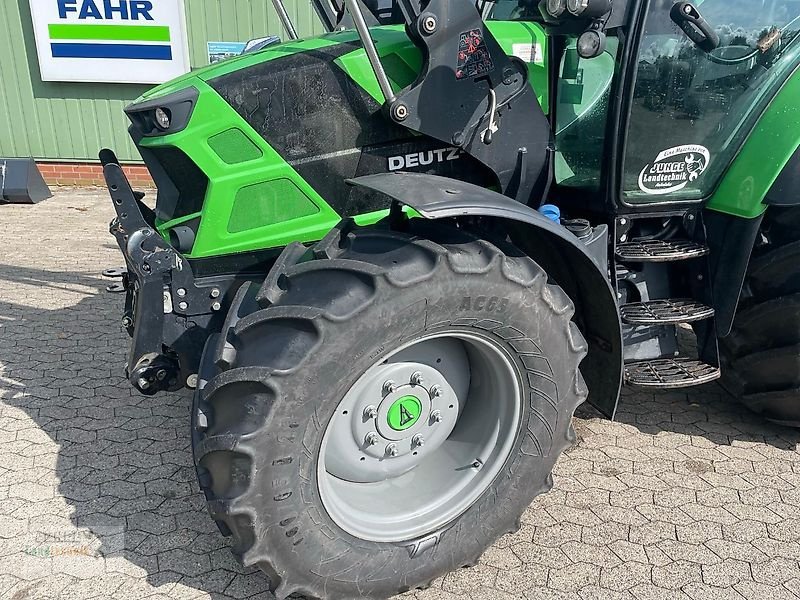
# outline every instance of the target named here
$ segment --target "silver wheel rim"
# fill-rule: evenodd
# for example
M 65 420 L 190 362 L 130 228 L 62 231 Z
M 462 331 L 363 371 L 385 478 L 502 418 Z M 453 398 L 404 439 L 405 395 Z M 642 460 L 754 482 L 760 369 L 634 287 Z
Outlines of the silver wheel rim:
M 482 495 L 502 469 L 514 445 L 521 416 L 521 376 L 506 352 L 491 340 L 472 333 L 450 332 L 421 338 L 402 347 L 366 371 L 345 395 L 324 432 L 318 464 L 318 485 L 324 509 L 339 527 L 358 538 L 378 542 L 401 542 L 425 536 L 460 516 Z

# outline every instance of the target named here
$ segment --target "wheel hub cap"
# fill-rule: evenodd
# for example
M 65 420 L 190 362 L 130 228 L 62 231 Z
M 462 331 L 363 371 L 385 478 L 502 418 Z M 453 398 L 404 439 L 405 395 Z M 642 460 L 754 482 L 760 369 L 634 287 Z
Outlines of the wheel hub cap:
M 416 396 L 406 395 L 394 402 L 389 408 L 387 421 L 390 427 L 396 431 L 404 431 L 415 425 L 421 416 L 422 408 L 422 403 Z

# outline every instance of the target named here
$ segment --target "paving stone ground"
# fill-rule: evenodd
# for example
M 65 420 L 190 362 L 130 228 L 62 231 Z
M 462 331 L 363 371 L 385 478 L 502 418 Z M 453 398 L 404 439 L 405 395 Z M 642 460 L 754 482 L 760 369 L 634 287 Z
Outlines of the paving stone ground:
M 144 397 L 133 392 L 121 374 L 128 343 L 119 323 L 123 297 L 106 293 L 99 271 L 122 262 L 106 226 L 112 215 L 107 195 L 98 190 L 68 190 L 37 206 L 0 206 L 0 599 L 271 598 L 260 573 L 239 567 L 206 512 L 194 476 L 188 438 L 189 393 Z M 533 502 L 518 533 L 501 538 L 484 556 L 477 567 L 446 575 L 427 591 L 405 595 L 420 600 L 606 599 L 613 600 L 690 599 L 780 600 L 800 597 L 800 432 L 769 424 L 732 403 L 719 387 L 709 386 L 688 392 L 624 394 L 617 423 L 604 420 L 582 407 L 576 420 L 578 443 L 557 463 L 554 490 Z

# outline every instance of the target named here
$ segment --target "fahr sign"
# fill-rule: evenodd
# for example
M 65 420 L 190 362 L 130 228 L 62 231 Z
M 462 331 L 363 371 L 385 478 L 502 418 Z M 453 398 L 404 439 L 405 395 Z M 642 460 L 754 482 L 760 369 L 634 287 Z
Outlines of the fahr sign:
M 183 0 L 29 0 L 31 9 L 42 81 L 122 83 L 163 83 L 189 71 L 190 67 Z

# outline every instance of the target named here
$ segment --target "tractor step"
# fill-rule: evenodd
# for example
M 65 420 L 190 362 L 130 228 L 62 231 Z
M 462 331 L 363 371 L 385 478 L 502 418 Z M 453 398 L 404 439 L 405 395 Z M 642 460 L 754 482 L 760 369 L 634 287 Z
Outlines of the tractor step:
M 668 262 L 696 258 L 708 255 L 710 251 L 709 247 L 687 240 L 636 240 L 617 245 L 616 254 L 621 261 L 638 262 Z
M 719 379 L 721 375 L 721 369 L 695 359 L 678 358 L 674 359 L 661 359 L 632 363 L 625 366 L 625 380 L 628 385 L 640 387 L 666 389 L 690 387 L 705 384 Z
M 622 322 L 633 325 L 655 325 L 689 323 L 706 319 L 713 317 L 715 313 L 714 309 L 695 300 L 689 299 L 664 299 L 645 302 L 627 304 L 622 306 L 620 310 Z

